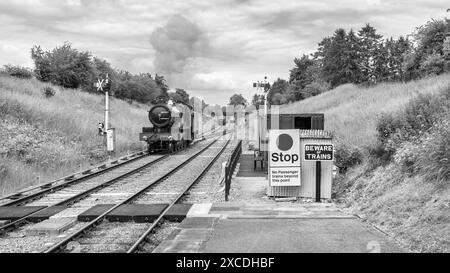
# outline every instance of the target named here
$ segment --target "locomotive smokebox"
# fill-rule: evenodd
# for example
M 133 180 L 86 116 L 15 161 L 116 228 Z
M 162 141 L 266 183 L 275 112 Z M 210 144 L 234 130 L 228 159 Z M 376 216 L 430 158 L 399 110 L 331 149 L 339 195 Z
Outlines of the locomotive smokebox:
M 149 117 L 149 120 L 155 127 L 162 128 L 170 125 L 172 121 L 172 117 L 171 110 L 168 106 L 164 105 L 158 105 L 154 106 L 150 109 L 148 117 Z

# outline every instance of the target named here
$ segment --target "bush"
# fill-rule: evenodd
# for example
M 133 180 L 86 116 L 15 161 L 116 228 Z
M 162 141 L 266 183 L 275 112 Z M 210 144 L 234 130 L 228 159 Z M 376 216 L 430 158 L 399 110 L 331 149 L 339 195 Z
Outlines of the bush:
M 52 97 L 56 94 L 56 90 L 53 87 L 49 86 L 44 86 L 43 89 L 43 93 L 47 99 L 48 98 Z
M 6 165 L 2 162 L 1 164 L 0 162 L 0 180 L 4 180 L 7 176 L 8 174 L 8 170 Z
M 372 147 L 368 147 L 369 159 L 368 161 L 370 168 L 375 168 L 379 166 L 385 165 L 390 162 L 391 159 L 394 153 L 395 152 L 391 150 L 387 150 L 386 146 L 379 142 Z
M 402 119 L 397 115 L 390 113 L 383 113 L 379 119 L 377 123 L 376 129 L 377 133 L 377 137 L 381 144 L 385 144 L 387 143 L 389 139 L 393 138 L 400 128 L 404 127 L 405 123 L 403 119 Z
M 71 44 L 65 43 L 63 46 L 57 47 L 51 51 L 44 52 L 39 46 L 34 46 L 31 51 L 32 58 L 35 64 L 37 77 L 42 81 L 51 83 L 68 88 L 87 88 L 92 86 L 94 77 L 94 66 L 91 60 L 92 55 L 88 52 L 81 52 L 72 48 Z
M 420 69 L 422 70 L 425 75 L 437 75 L 443 72 L 444 72 L 444 58 L 442 55 L 438 54 L 430 54 L 432 55 L 428 55 L 420 65 Z
M 341 170 L 341 172 L 344 172 L 349 168 L 355 165 L 362 163 L 363 155 L 359 149 L 350 147 L 346 145 L 341 145 L 336 148 L 336 164 Z
M 446 39 L 444 42 L 443 48 L 444 54 L 444 60 L 445 58 L 444 65 L 444 71 L 449 72 L 450 72 L 450 38 L 448 35 Z
M 404 172 L 412 174 L 417 170 L 417 165 L 416 163 L 420 154 L 420 148 L 419 148 L 421 144 L 420 142 L 405 142 L 396 152 L 393 158 L 394 163 Z
M 420 169 L 428 180 L 432 180 L 440 182 L 442 184 L 450 180 L 450 110 L 445 116 L 434 125 L 431 131 L 424 139 L 422 143 L 419 147 L 417 159 L 415 164 L 417 169 Z
M 129 99 L 144 103 L 150 102 L 156 98 L 160 91 L 153 81 L 150 78 L 146 79 L 136 76 L 129 80 L 120 82 L 115 93 L 115 97 L 122 99 Z
M 303 88 L 302 93 L 308 94 L 310 96 L 315 96 L 327 91 L 330 89 L 330 84 L 329 84 L 325 82 L 319 82 L 315 81 L 310 84 L 306 85 L 304 89 Z
M 387 113 L 383 114 L 378 121 L 376 128 L 378 141 L 380 146 L 376 148 L 375 155 L 382 151 L 387 154 L 382 155 L 387 161 L 404 142 L 417 142 L 421 136 L 430 131 L 433 126 L 441 114 L 447 110 L 450 105 L 450 87 L 437 94 L 419 95 L 406 104 L 404 109 L 395 113 Z
M 17 66 L 5 65 L 3 71 L 4 74 L 14 77 L 24 79 L 29 79 L 33 77 L 34 76 L 33 72 L 29 69 L 24 67 Z
M 127 71 L 118 71 L 112 67 L 110 63 L 97 57 L 92 57 L 91 52 L 81 51 L 73 48 L 71 44 L 67 43 L 48 51 L 44 51 L 40 46 L 34 46 L 31 50 L 31 56 L 34 62 L 35 68 L 36 78 L 41 81 L 50 83 L 67 88 L 75 89 L 79 88 L 89 92 L 99 93 L 94 84 L 100 78 L 104 79 L 108 74 L 109 82 L 103 90 L 120 99 L 129 99 L 144 103 L 151 102 L 160 96 L 167 97 L 168 86 L 166 85 L 164 77 L 156 75 L 153 77 L 148 73 L 143 73 L 134 75 Z

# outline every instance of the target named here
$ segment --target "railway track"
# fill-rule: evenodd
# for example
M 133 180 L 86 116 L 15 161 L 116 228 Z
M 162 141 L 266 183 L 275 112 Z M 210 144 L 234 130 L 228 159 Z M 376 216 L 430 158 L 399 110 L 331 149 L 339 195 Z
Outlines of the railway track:
M 0 206 L 19 206 L 40 198 L 45 195 L 65 188 L 93 178 L 100 175 L 110 172 L 113 170 L 120 168 L 132 162 L 139 161 L 149 156 L 146 150 L 140 152 L 134 153 L 95 167 L 65 176 L 43 184 L 36 185 L 20 191 L 0 197 Z M 222 130 L 208 131 L 203 137 L 205 139 L 210 139 L 222 135 Z
M 163 156 L 146 156 L 137 158 L 131 162 L 126 162 L 93 174 L 91 176 L 87 176 L 59 185 L 54 186 L 23 197 L 4 204 L 3 207 L 32 206 L 47 206 L 32 213 L 1 227 L 0 228 L 0 234 L 13 230 L 27 223 L 29 218 L 46 210 L 50 210 L 56 207 L 60 207 L 69 206 L 90 195 L 93 193 L 133 174 L 149 167 L 167 158 L 169 155 Z M 61 194 L 64 189 L 66 192 Z
M 218 202 L 223 201 L 224 196 L 223 187 L 219 183 L 221 175 L 222 163 L 233 153 L 238 141 L 230 141 L 227 147 L 218 155 L 219 147 L 224 148 L 220 143 L 210 149 L 210 154 L 202 154 L 203 158 L 210 158 L 209 163 L 199 167 L 195 174 L 192 170 L 191 180 L 186 180 L 186 176 L 180 175 L 180 180 L 185 182 L 177 185 L 176 180 L 178 180 L 175 174 L 170 180 L 166 180 L 161 187 L 151 189 L 145 198 L 140 198 L 132 203 L 137 204 L 149 204 L 158 202 L 171 203 L 177 199 L 177 196 L 184 192 L 187 193 L 174 204 L 180 204 L 203 202 Z M 78 251 L 91 253 L 98 252 L 128 252 L 130 248 L 150 227 L 152 223 L 146 224 L 132 222 L 122 223 L 104 221 L 104 223 L 89 235 L 77 240 Z M 167 219 L 164 213 L 158 224 L 152 229 L 138 247 L 130 252 L 139 252 L 150 253 L 179 226 L 179 220 L 175 221 L 171 218 Z M 204 167 L 208 168 L 207 174 L 196 179 L 194 176 L 200 174 Z M 186 192 L 185 188 L 190 181 L 194 182 L 191 188 Z M 197 161 L 190 164 L 199 165 Z M 170 207 L 168 210 L 170 218 Z M 191 169 L 189 165 L 185 167 Z M 215 148 L 216 152 L 211 151 Z M 212 160 L 216 155 L 218 157 Z M 182 169 L 179 173 L 183 173 Z
M 200 172 L 196 174 L 195 178 L 185 185 L 184 189 L 175 196 L 171 201 L 169 205 L 142 235 L 138 239 L 127 251 L 127 253 L 132 253 L 142 251 L 146 249 L 153 249 L 153 247 L 147 248 L 145 245 L 153 241 L 148 238 L 152 233 L 156 233 L 157 228 L 164 224 L 164 218 L 173 206 L 179 202 L 182 201 L 183 197 L 187 194 L 194 185 L 199 182 L 202 178 L 210 169 L 216 162 L 225 150 L 229 144 L 231 140 L 227 140 L 225 144 L 216 152 L 212 159 L 207 164 L 202 167 Z M 163 230 L 168 229 L 164 225 L 162 231 Z M 169 231 L 173 228 L 169 225 Z
M 177 158 L 181 159 L 186 150 L 168 155 L 149 155 L 143 152 L 125 157 L 104 165 L 63 178 L 27 189 L 23 191 L 0 198 L 0 207 L 6 208 L 11 207 L 45 206 L 45 207 L 10 223 L 0 227 L 0 252 L 10 252 L 16 245 L 18 252 L 36 252 L 39 247 L 55 245 L 63 238 L 87 226 L 83 223 L 79 223 L 59 236 L 52 238 L 27 239 L 26 229 L 30 223 L 29 219 L 37 214 L 59 207 L 65 207 L 60 213 L 56 214 L 52 218 L 74 217 L 98 204 L 114 204 L 127 202 L 133 195 L 129 188 L 136 190 L 140 183 L 132 181 L 139 178 L 144 170 L 151 177 L 157 177 L 164 170 L 158 164 L 162 166 L 179 168 L 183 166 Z M 135 201 L 142 204 L 154 202 L 154 198 L 147 198 L 151 196 L 159 198 L 161 202 L 165 199 L 156 191 L 165 190 L 160 188 Z M 202 153 L 211 145 L 201 144 L 199 146 L 208 145 L 197 154 L 203 153 L 199 158 L 196 166 L 205 165 L 214 153 L 210 151 Z M 223 131 L 215 130 L 202 140 L 209 139 L 223 135 Z M 117 226 L 115 230 L 120 230 L 120 234 L 126 234 L 127 229 L 116 223 L 108 223 L 107 225 Z M 143 224 L 140 234 L 147 229 L 148 224 Z M 2 243 L 5 234 L 9 237 Z M 150 183 L 157 185 L 161 187 L 162 183 Z M 133 226 L 137 223 L 128 223 Z M 168 226 L 175 225 L 169 222 Z M 167 195 L 173 197 L 174 193 Z M 156 168 L 148 168 L 153 165 Z M 218 137 L 212 144 L 217 141 Z M 1 249 L 6 246 L 5 250 Z M 126 188 L 128 192 L 124 192 Z
M 227 147 L 223 152 L 219 159 L 214 163 L 208 172 L 208 174 L 200 179 L 190 190 L 188 194 L 183 197 L 182 202 L 187 203 L 205 203 L 224 202 L 224 194 L 225 186 L 224 182 L 225 175 L 224 164 L 230 157 L 234 151 L 239 142 L 238 140 L 231 140 Z
M 116 251 L 125 252 L 124 246 L 131 245 L 136 241 L 138 247 L 155 227 L 160 224 L 161 220 L 169 209 L 184 196 L 184 195 L 208 170 L 223 151 L 230 141 L 228 140 L 224 143 L 216 139 L 200 150 L 193 155 L 188 157 L 184 157 L 183 162 L 174 163 L 170 168 L 166 168 L 161 174 L 161 170 L 145 175 L 153 179 L 148 179 L 144 186 L 137 190 L 133 194 L 129 194 L 120 202 L 116 202 L 114 206 L 109 209 L 92 221 L 78 228 L 63 240 L 57 243 L 45 251 L 47 253 L 65 251 L 73 245 L 76 245 L 85 252 L 114 252 Z M 108 222 L 105 218 L 109 213 L 123 205 L 128 204 L 150 204 L 156 202 L 165 202 L 171 204 L 149 228 L 149 223 L 122 223 Z M 186 179 L 187 171 L 189 169 L 189 175 L 196 175 L 195 179 Z M 167 195 L 157 193 L 167 192 L 168 187 L 172 192 Z M 216 142 L 223 143 L 218 147 L 213 147 Z M 106 202 L 111 204 L 110 200 L 104 200 L 102 203 Z M 129 188 L 131 185 L 123 186 Z M 139 238 L 135 236 L 142 234 Z
M 53 209 L 57 207 L 69 206 L 104 188 L 108 187 L 118 181 L 168 158 L 169 155 L 149 155 L 145 152 L 138 153 L 126 156 L 114 161 L 110 162 L 110 166 L 104 164 L 94 168 L 77 173 L 43 184 L 6 196 L 0 198 L 0 206 L 4 207 L 29 206 L 45 206 L 45 207 L 3 226 L 0 227 L 0 235 L 17 228 L 27 223 L 29 218 Z M 210 139 L 219 135 L 222 132 L 210 132 L 207 137 Z M 79 206 L 80 211 L 83 206 Z
M 113 161 L 108 164 L 103 164 L 94 168 L 66 176 L 41 185 L 37 185 L 32 187 L 15 193 L 0 197 L 0 206 L 8 206 L 19 205 L 28 201 L 38 198 L 46 193 L 58 190 L 105 173 L 146 157 L 148 153 L 143 151 L 138 153 L 129 155 Z
M 23 200 L 19 199 L 15 200 L 14 207 L 19 206 L 34 206 L 41 205 L 46 207 L 1 227 L 0 231 L 2 235 L 13 233 L 6 240 L 0 236 L 0 252 L 4 252 L 3 247 L 7 253 L 11 249 L 10 245 L 16 245 L 20 252 L 33 252 L 33 243 L 38 247 L 42 247 L 43 243 L 24 239 L 27 235 L 24 229 L 13 232 L 17 229 L 30 223 L 29 219 L 35 215 L 57 207 L 64 207 L 62 211 L 51 218 L 58 217 L 76 216 L 90 207 L 83 200 L 92 200 L 94 193 L 104 191 L 113 186 L 115 187 L 111 192 L 121 187 L 127 187 L 131 183 L 124 183 L 124 180 L 132 181 L 134 176 L 156 164 L 162 164 L 154 169 L 159 170 L 164 163 L 170 167 L 179 164 L 175 158 L 182 157 L 183 153 L 189 153 L 207 144 L 202 143 L 191 148 L 170 155 L 158 156 L 148 156 L 142 157 L 130 164 L 122 164 L 120 169 L 119 167 L 107 169 L 111 172 L 103 172 L 94 176 L 89 180 L 85 177 L 71 184 L 61 188 L 58 187 L 49 191 L 42 191 L 32 199 L 25 195 Z M 46 241 L 43 237 L 36 241 Z M 9 206 L 3 206 L 3 208 L 12 207 L 11 203 Z M 75 226 L 80 227 L 82 223 Z M 114 200 L 115 203 L 121 200 Z M 101 201 L 92 204 L 101 203 Z M 78 205 L 79 202 L 84 205 Z M 121 181 L 120 184 L 115 182 Z M 53 239 L 48 241 L 54 241 Z
M 154 172 L 161 172 L 181 164 L 182 161 L 190 157 L 190 153 L 194 151 L 203 150 L 212 140 L 208 140 L 188 149 L 183 150 L 177 153 L 165 156 L 160 156 L 154 162 L 132 170 L 124 175 L 119 176 L 103 182 L 102 187 L 95 189 L 100 193 L 106 191 L 113 192 L 119 188 L 126 188 L 132 186 L 135 191 L 138 188 L 142 188 L 143 177 L 152 177 L 158 174 Z M 57 237 L 53 236 L 29 236 L 27 233 L 27 219 L 35 214 L 34 213 L 0 228 L 5 232 L 8 231 L 7 236 L 0 237 L 0 252 L 40 252 L 43 246 L 47 247 L 60 241 L 65 236 L 84 226 L 86 223 L 78 223 L 72 228 Z M 42 199 L 34 202 L 40 202 L 40 205 L 50 205 L 54 207 L 61 204 L 66 204 L 66 208 L 62 211 L 51 218 L 75 217 L 82 212 L 97 204 L 102 204 L 105 200 L 94 198 L 92 188 L 90 188 L 68 198 L 63 199 L 57 203 L 54 202 L 59 198 L 48 198 L 50 195 L 45 199 L 50 203 L 45 203 Z M 119 203 L 124 197 L 120 196 L 114 200 L 110 199 L 108 203 Z M 116 188 L 110 190 L 113 185 Z M 61 197 L 60 192 L 56 193 Z M 147 167 L 154 166 L 151 168 Z M 18 227 L 25 226 L 22 228 Z

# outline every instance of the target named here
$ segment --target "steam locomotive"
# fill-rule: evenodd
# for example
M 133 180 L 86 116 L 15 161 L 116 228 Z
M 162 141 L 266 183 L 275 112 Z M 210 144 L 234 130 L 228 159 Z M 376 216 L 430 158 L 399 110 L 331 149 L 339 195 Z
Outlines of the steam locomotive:
M 154 126 L 150 127 L 144 127 L 142 133 L 140 133 L 140 140 L 147 143 L 147 149 L 149 153 L 162 152 L 172 152 L 186 148 L 194 142 L 194 112 L 192 107 L 186 104 L 179 104 L 175 105 L 170 101 L 166 104 L 158 104 L 151 107 L 148 116 L 149 121 Z

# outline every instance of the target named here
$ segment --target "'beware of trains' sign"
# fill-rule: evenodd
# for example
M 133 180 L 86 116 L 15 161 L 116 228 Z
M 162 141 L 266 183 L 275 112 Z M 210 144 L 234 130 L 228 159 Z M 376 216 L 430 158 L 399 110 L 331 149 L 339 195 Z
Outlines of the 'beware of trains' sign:
M 334 145 L 330 144 L 305 144 L 305 160 L 310 161 L 330 161 L 334 160 Z
M 270 186 L 301 186 L 300 173 L 300 141 L 299 130 L 269 130 L 269 180 Z

